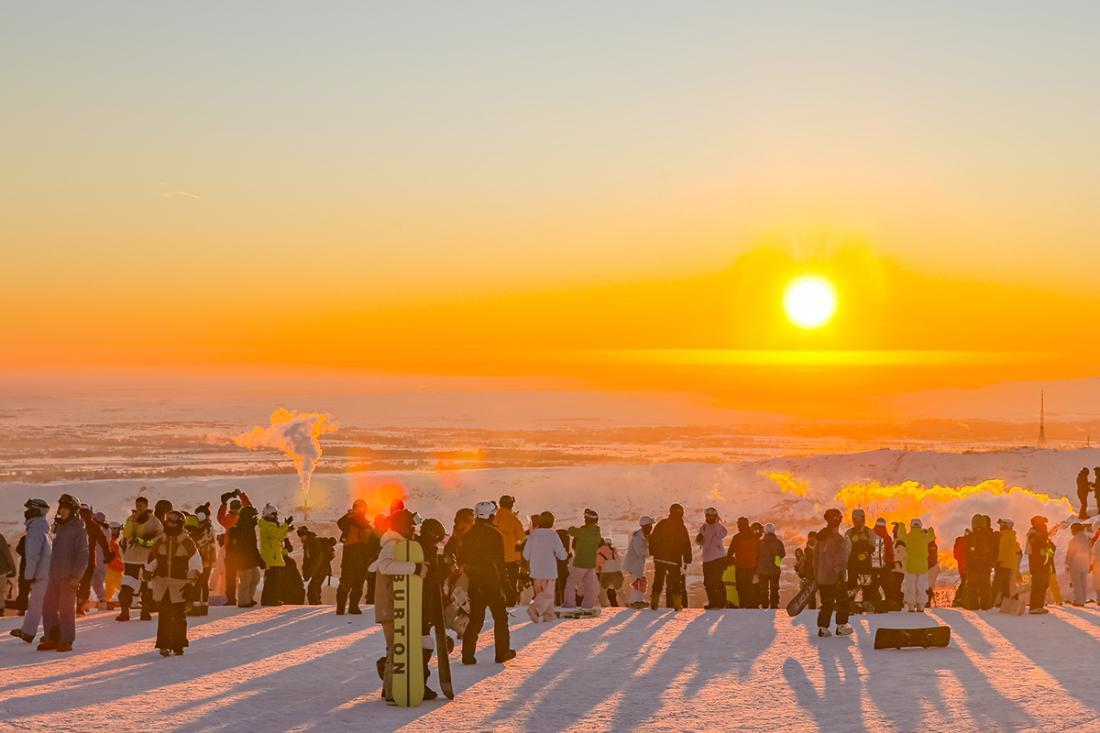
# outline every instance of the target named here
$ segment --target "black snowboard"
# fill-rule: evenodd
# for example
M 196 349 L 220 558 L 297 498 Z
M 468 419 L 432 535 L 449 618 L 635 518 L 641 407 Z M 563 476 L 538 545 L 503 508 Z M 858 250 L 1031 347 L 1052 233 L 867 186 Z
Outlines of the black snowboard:
M 812 596 L 817 590 L 817 584 L 816 580 L 804 580 L 799 591 L 786 606 L 787 613 L 792 617 L 798 615 L 808 604 Z
M 446 632 L 446 627 L 444 619 L 444 600 L 442 582 L 438 583 L 439 593 L 438 614 L 433 624 L 435 629 L 436 652 L 440 687 L 444 695 L 449 699 L 454 700 L 454 693 L 449 662 L 449 656 L 451 648 L 450 640 Z
M 920 647 L 924 648 L 937 647 L 948 647 L 950 639 L 950 627 L 943 626 L 904 629 L 900 628 L 879 628 L 876 632 L 874 644 L 874 649 L 900 649 L 904 647 Z

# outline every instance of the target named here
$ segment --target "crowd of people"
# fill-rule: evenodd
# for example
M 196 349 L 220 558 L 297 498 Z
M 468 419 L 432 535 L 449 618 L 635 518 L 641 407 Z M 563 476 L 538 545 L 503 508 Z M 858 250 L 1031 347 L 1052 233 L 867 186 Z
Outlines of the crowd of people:
M 321 604 L 323 583 L 331 577 L 338 544 L 343 546 L 334 606 L 336 615 L 361 614 L 361 602 L 375 607 L 375 621 L 383 626 L 388 652 L 377 664 L 389 699 L 394 640 L 393 576 L 415 574 L 423 576 L 423 631 L 426 640 L 437 625 L 458 633 L 463 664 L 476 664 L 476 645 L 487 611 L 493 618 L 496 662 L 512 659 L 508 609 L 523 603 L 533 624 L 609 606 L 682 609 L 687 603 L 686 572 L 699 551 L 707 608 L 778 608 L 785 547 L 774 526 L 739 517 L 732 535 L 713 506 L 691 532 L 683 507 L 673 503 L 664 519 L 642 516 L 622 555 L 601 527 L 597 511 L 585 509 L 580 525 L 558 528 L 549 510 L 520 519 L 511 495 L 458 510 L 449 535 L 441 521 L 413 514 L 398 500 L 386 512 L 369 516 L 367 503 L 358 499 L 336 524 L 340 537 L 321 537 L 269 504 L 258 510 L 242 490 L 224 493 L 216 514 L 207 503 L 185 512 L 164 498 L 152 505 L 140 495 L 124 523 L 112 522 L 68 493 L 59 497 L 51 525 L 49 502 L 35 497 L 25 503 L 26 532 L 18 542 L 16 563 L 6 542 L 0 541 L 0 578 L 18 578 L 16 606 L 25 619 L 11 634 L 31 644 L 42 626 L 38 650 L 71 651 L 76 635 L 75 617 L 88 612 L 93 592 L 100 607 L 117 603 L 119 622 L 157 617 L 155 646 L 163 656 L 182 655 L 187 645 L 187 616 L 206 616 L 213 593 L 241 609 L 288 604 Z M 807 606 L 818 610 L 819 636 L 843 635 L 852 633 L 850 613 L 923 610 L 931 604 L 940 558 L 935 532 L 918 518 L 889 524 L 884 517 L 869 525 L 863 509 L 853 509 L 846 529 L 839 509 L 828 510 L 823 529 L 809 532 L 805 545 L 794 551 L 794 571 L 808 595 Z M 1044 613 L 1048 591 L 1061 603 L 1054 565 L 1055 547 L 1046 518 L 1034 516 L 1022 544 L 1011 520 L 976 515 L 952 548 L 960 579 L 953 603 L 974 610 L 991 609 L 1020 594 L 1021 558 L 1028 557 L 1030 613 Z M 1089 574 L 1100 567 L 1100 545 L 1084 523 L 1073 523 L 1065 558 L 1076 606 L 1088 601 Z M 423 563 L 397 560 L 397 542 L 416 539 L 423 549 Z M 301 566 L 292 555 L 294 535 L 300 543 Z M 432 649 L 426 644 L 425 671 Z

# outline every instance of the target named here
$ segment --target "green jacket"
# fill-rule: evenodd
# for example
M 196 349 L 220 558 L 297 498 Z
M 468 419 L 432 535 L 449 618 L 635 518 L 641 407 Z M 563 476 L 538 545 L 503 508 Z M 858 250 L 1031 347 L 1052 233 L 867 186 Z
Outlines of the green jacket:
M 267 568 L 285 566 L 283 555 L 283 542 L 289 531 L 289 526 L 261 518 L 258 523 L 261 556 Z
M 573 548 L 574 554 L 573 567 L 585 569 L 594 569 L 596 565 L 596 555 L 602 539 L 602 533 L 598 525 L 594 523 L 578 527 L 570 527 L 568 533 L 573 539 Z
M 928 572 L 929 568 L 929 546 L 935 538 L 934 532 L 931 528 L 927 529 L 914 529 L 901 526 L 898 533 L 898 540 L 905 542 L 907 553 L 907 559 L 906 572 L 917 574 Z

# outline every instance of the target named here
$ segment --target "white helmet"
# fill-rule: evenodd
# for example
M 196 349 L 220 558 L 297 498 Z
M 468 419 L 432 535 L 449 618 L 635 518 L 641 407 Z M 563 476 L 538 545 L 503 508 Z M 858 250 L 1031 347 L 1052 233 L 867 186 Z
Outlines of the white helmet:
M 497 504 L 493 501 L 483 501 L 477 503 L 474 508 L 476 517 L 480 519 L 489 519 L 497 512 Z
M 279 513 L 277 507 L 269 503 L 264 506 L 262 513 L 262 517 L 266 518 L 275 516 Z
M 639 521 L 639 525 L 643 527 L 646 526 L 655 524 L 655 521 L 653 517 L 647 515 L 643 515 Z

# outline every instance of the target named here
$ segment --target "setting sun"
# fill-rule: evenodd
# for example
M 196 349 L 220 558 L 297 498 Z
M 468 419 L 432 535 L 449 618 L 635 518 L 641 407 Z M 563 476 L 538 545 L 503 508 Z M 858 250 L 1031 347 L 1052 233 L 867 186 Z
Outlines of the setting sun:
M 814 329 L 822 326 L 830 321 L 837 308 L 837 296 L 835 288 L 828 279 L 818 276 L 803 276 L 791 282 L 786 289 L 783 298 L 784 309 L 792 323 L 804 329 Z

